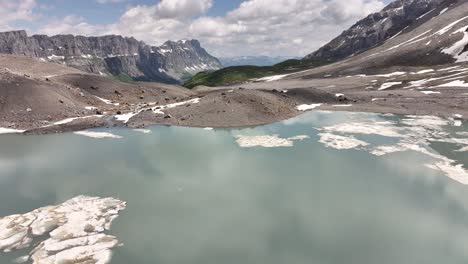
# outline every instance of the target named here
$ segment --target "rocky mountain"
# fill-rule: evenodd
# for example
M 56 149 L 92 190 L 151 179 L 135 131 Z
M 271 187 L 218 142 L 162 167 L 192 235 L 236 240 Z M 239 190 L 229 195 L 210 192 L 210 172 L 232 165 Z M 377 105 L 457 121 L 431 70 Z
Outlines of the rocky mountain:
M 28 36 L 25 30 L 0 33 L 0 53 L 31 56 L 46 61 L 59 63 L 91 73 L 114 76 L 120 79 L 150 81 L 158 81 L 168 83 L 179 83 L 200 71 L 215 70 L 222 67 L 220 62 L 201 47 L 199 41 L 193 40 L 169 41 L 158 47 L 148 45 L 133 38 L 129 38 L 116 35 L 112 35 L 97 37 L 91 37 L 67 35 L 59 35 L 50 37 L 45 35 L 38 35 Z
M 403 67 L 407 66 L 428 67 L 439 65 L 468 62 L 468 1 L 464 0 L 450 0 L 441 2 L 440 4 L 421 16 L 416 21 L 409 25 L 402 31 L 387 39 L 379 45 L 359 52 L 338 62 L 309 72 L 323 72 L 332 73 L 347 74 L 377 71 L 391 67 Z M 400 0 L 390 5 L 391 6 L 398 4 Z M 312 55 L 307 58 L 317 58 Z
M 329 59 L 342 59 L 361 52 L 381 44 L 387 40 L 407 31 L 411 27 L 415 27 L 423 22 L 422 18 L 426 16 L 431 11 L 443 5 L 448 6 L 456 0 L 398 0 L 391 3 L 380 12 L 374 13 L 359 21 L 350 28 L 346 30 L 340 35 L 327 44 L 304 58 L 307 59 L 314 57 Z
M 261 56 L 240 56 L 238 57 L 225 57 L 219 58 L 219 59 L 224 67 L 239 66 L 247 65 L 258 66 L 271 66 L 284 61 L 291 59 L 300 59 L 296 57 L 277 56 L 279 57 Z

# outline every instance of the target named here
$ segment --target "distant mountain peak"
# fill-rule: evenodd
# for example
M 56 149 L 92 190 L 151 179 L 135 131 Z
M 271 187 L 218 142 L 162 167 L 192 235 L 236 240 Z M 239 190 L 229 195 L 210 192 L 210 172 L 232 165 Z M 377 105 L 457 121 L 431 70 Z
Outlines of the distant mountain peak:
M 212 56 L 203 48 L 198 40 L 190 40 L 168 41 L 158 47 L 149 45 L 132 37 L 125 37 L 118 35 L 109 35 L 94 37 L 67 35 L 58 35 L 54 36 L 40 35 L 28 36 L 25 30 L 12 31 L 0 33 L 0 53 L 23 55 L 39 58 L 45 61 L 61 63 L 87 72 L 105 75 L 111 75 L 139 80 L 168 82 L 173 83 L 181 82 L 188 77 L 201 71 L 220 69 L 222 67 L 218 59 Z

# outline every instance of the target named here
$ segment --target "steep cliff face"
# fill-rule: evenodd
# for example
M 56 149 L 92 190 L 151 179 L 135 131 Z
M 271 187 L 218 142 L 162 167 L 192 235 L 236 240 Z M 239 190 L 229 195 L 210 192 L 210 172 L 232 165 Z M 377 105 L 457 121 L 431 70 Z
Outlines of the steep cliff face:
M 201 71 L 218 69 L 222 67 L 220 62 L 205 51 L 197 40 L 184 40 L 176 42 L 169 41 L 159 47 L 150 46 L 136 39 L 113 35 L 98 37 L 90 37 L 67 35 L 59 35 L 51 37 L 44 35 L 38 35 L 28 36 L 25 31 L 0 32 L 0 53 L 31 56 L 46 61 L 61 63 L 87 72 L 105 75 L 112 75 L 119 78 L 152 81 L 160 81 L 170 83 L 178 83 Z
M 365 18 L 359 21 L 350 28 L 321 48 L 313 53 L 304 58 L 309 59 L 315 57 L 329 59 L 342 59 L 368 49 L 379 45 L 403 31 L 409 27 L 414 25 L 430 11 L 442 5 L 447 5 L 455 1 L 445 0 L 397 0 L 386 7 L 380 12 L 372 14 Z

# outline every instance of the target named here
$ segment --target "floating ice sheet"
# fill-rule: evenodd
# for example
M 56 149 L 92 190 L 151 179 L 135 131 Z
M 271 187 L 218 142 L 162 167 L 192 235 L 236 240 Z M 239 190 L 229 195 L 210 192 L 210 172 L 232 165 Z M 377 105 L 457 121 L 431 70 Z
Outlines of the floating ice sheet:
M 76 131 L 78 132 L 74 132 L 74 134 L 94 138 L 108 138 L 119 139 L 123 137 L 116 135 L 106 132 L 104 132 L 86 131 Z
M 127 207 L 125 202 L 112 198 L 105 198 L 78 196 L 59 205 L 40 208 L 25 214 L 10 215 L 0 219 L 0 250 L 6 252 L 30 248 L 35 238 L 43 241 L 33 247 L 29 255 L 19 258 L 18 262 L 30 261 L 34 264 L 75 263 L 93 263 L 108 264 L 111 259 L 111 250 L 119 244 L 116 237 L 104 234 L 111 228 L 112 223 L 118 216 L 119 212 Z
M 448 126 L 453 125 L 457 126 L 461 125 L 461 121 L 452 118 L 448 119 L 432 116 L 406 116 L 397 122 L 378 122 L 367 120 L 345 123 L 341 123 L 329 126 L 318 128 L 321 137 L 319 141 L 328 147 L 339 149 L 358 149 L 367 151 L 371 154 L 378 156 L 382 156 L 396 152 L 415 151 L 434 159 L 433 163 L 424 164 L 429 168 L 440 171 L 452 179 L 464 184 L 468 184 L 468 172 L 460 163 L 434 151 L 430 146 L 430 142 L 441 142 L 458 145 L 459 147 L 458 151 L 468 151 L 468 138 L 460 138 L 451 136 L 445 129 Z M 398 142 L 394 144 L 389 144 L 377 145 L 360 138 L 356 139 L 357 135 L 365 136 L 376 135 L 392 138 Z M 468 133 L 458 131 L 457 135 L 462 136 L 468 136 Z
M 273 135 L 248 136 L 240 135 L 236 136 L 236 141 L 240 147 L 244 148 L 259 147 L 264 147 L 268 148 L 277 147 L 290 147 L 294 146 L 294 141 L 306 139 L 310 137 L 306 135 L 300 135 L 288 138 L 281 138 L 277 134 Z

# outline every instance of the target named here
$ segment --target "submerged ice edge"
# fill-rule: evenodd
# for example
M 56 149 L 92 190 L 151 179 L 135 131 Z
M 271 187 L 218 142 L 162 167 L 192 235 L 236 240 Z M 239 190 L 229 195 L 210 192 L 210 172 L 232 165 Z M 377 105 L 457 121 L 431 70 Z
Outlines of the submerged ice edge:
M 100 139 L 105 138 L 117 139 L 121 139 L 123 137 L 118 135 L 117 135 L 107 132 L 102 132 L 90 131 L 84 130 L 86 131 L 80 131 L 74 132 L 74 134 L 92 138 Z
M 457 146 L 456 152 L 468 151 L 468 133 L 464 132 L 457 132 L 453 134 L 446 132 L 445 128 L 449 126 L 461 127 L 461 121 L 454 119 L 460 117 L 454 115 L 454 118 L 446 119 L 434 116 L 418 116 L 411 115 L 403 117 L 400 121 L 377 121 L 367 118 L 350 119 L 352 121 L 314 128 L 319 131 L 319 138 L 318 142 L 329 148 L 341 150 L 348 150 L 353 149 L 367 152 L 376 156 L 382 156 L 397 152 L 414 151 L 426 156 L 430 157 L 435 160 L 423 165 L 427 167 L 441 172 L 452 179 L 460 183 L 468 185 L 468 171 L 460 164 L 455 160 L 449 158 L 434 151 L 430 146 L 430 142 L 437 142 L 453 144 Z M 306 135 L 287 138 L 282 138 L 277 134 L 271 135 L 259 135 L 255 136 L 239 135 L 234 136 L 238 145 L 243 148 L 264 147 L 268 148 L 279 147 L 294 147 L 294 140 L 310 138 Z M 393 144 L 380 144 L 372 143 L 361 137 L 366 136 L 376 136 L 374 135 L 390 138 L 397 142 Z M 360 135 L 360 139 L 355 137 Z
M 435 162 L 424 164 L 427 167 L 439 171 L 457 182 L 468 185 L 468 172 L 463 166 L 463 164 L 459 164 L 454 160 L 435 152 L 430 146 L 430 142 L 438 142 L 454 144 L 459 146 L 458 152 L 468 150 L 468 138 L 456 138 L 446 132 L 444 127 L 451 125 L 460 127 L 461 123 L 453 119 L 445 119 L 433 116 L 406 116 L 399 122 L 374 122 L 370 120 L 365 120 L 347 123 L 342 123 L 330 126 L 326 126 L 318 129 L 320 138 L 319 142 L 323 143 L 325 146 L 337 149 L 357 149 L 366 151 L 375 156 L 383 156 L 392 153 L 410 151 L 415 151 L 434 159 Z M 397 143 L 389 145 L 387 144 L 372 144 L 363 140 L 354 138 L 355 135 L 376 135 L 396 139 Z
M 78 196 L 59 205 L 43 207 L 28 213 L 7 216 L 0 219 L 0 251 L 9 252 L 31 248 L 35 239 L 44 239 L 32 249 L 28 255 L 19 258 L 16 262 L 25 262 L 29 261 L 34 264 L 49 263 L 97 263 L 106 264 L 111 262 L 112 249 L 118 245 L 118 241 L 116 237 L 105 234 L 111 227 L 112 222 L 118 217 L 120 211 L 125 209 L 126 203 L 117 199 L 82 196 Z
M 306 135 L 300 135 L 292 137 L 286 138 L 282 138 L 276 134 L 272 135 L 249 136 L 239 135 L 235 136 L 237 144 L 242 148 L 263 147 L 267 148 L 280 147 L 294 147 L 294 141 L 303 140 L 310 138 Z

